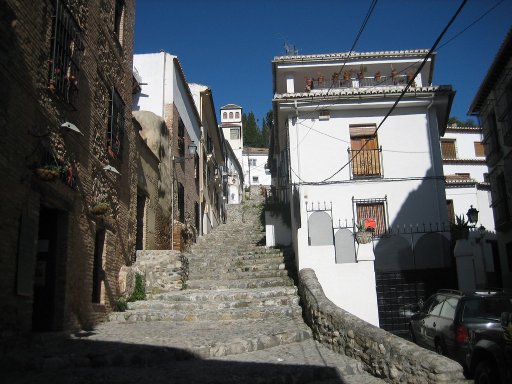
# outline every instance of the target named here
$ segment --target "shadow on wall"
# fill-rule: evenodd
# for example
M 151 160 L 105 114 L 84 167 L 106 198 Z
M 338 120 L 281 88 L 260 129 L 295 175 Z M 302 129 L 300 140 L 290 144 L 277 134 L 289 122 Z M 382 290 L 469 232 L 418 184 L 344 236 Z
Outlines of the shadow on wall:
M 5 354 L 0 365 L 5 382 L 44 382 L 65 383 L 92 382 L 112 382 L 135 383 L 141 384 L 168 383 L 170 377 L 173 383 L 249 383 L 253 382 L 264 383 L 303 383 L 325 381 L 342 384 L 346 383 L 335 368 L 326 366 L 241 362 L 204 359 L 186 350 L 168 347 L 87 340 L 94 332 L 82 333 L 80 338 L 63 340 L 49 339 L 45 342 L 40 340 L 36 343 L 18 339 L 13 345 L 9 345 L 9 354 Z
M 428 179 L 423 181 L 418 188 L 410 193 L 398 212 L 393 222 L 388 225 L 390 230 L 389 234 L 380 238 L 375 247 L 375 271 L 384 272 L 422 269 L 443 268 L 450 268 L 452 264 L 450 241 L 444 236 L 450 233 L 447 223 L 447 212 L 445 207 L 438 207 L 437 196 L 441 192 L 444 196 L 444 182 L 433 178 L 432 168 L 427 171 L 425 177 Z M 439 215 L 442 219 L 441 223 L 433 223 L 428 220 L 437 209 L 443 210 Z

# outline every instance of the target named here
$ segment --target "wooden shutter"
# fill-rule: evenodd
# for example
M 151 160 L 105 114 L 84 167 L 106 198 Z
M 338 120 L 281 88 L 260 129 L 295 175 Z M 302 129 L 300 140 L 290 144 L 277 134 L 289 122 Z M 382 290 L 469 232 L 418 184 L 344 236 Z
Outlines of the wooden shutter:
M 482 142 L 474 142 L 475 154 L 475 156 L 480 157 L 485 157 L 485 150 L 484 146 Z
M 441 140 L 441 146 L 442 158 L 445 159 L 456 159 L 457 157 L 456 155 L 455 140 Z

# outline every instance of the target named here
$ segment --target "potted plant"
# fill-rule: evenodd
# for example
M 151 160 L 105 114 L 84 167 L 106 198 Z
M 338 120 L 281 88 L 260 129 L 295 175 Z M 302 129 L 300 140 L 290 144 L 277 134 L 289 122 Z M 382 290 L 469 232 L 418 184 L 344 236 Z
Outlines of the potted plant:
M 59 177 L 60 174 L 62 170 L 61 167 L 53 165 L 47 165 L 40 167 L 36 168 L 35 172 L 38 177 L 42 180 L 47 181 L 52 181 Z
M 381 72 L 379 71 L 377 71 L 374 76 L 374 80 L 377 82 L 380 82 L 381 80 Z
M 110 207 L 110 205 L 108 202 L 102 201 L 100 202 L 99 202 L 90 209 L 90 212 L 94 215 L 102 215 L 106 213 Z
M 344 71 L 343 76 L 343 80 L 346 81 L 350 80 L 351 76 L 351 72 L 350 70 L 348 71 Z
M 367 244 L 371 242 L 373 234 L 371 230 L 364 225 L 362 221 L 356 225 L 357 232 L 356 230 L 355 237 L 358 244 Z
M 455 240 L 464 239 L 468 239 L 469 235 L 469 225 L 468 221 L 465 220 L 464 215 L 456 215 L 456 220 L 454 224 L 452 224 L 451 229 L 452 238 Z

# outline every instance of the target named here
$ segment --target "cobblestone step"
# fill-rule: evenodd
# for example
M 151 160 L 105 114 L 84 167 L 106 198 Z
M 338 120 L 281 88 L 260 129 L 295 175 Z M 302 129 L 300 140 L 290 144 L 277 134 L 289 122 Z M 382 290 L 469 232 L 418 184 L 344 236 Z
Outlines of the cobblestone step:
M 159 310 L 163 309 L 168 310 L 184 311 L 203 310 L 219 310 L 239 308 L 250 308 L 267 307 L 279 305 L 288 307 L 293 306 L 298 306 L 299 298 L 289 295 L 284 296 L 255 299 L 248 299 L 212 301 L 179 301 L 157 300 L 151 300 L 128 303 L 128 308 L 132 310 L 142 309 Z
M 148 299 L 171 301 L 212 301 L 217 302 L 237 300 L 249 300 L 271 298 L 286 295 L 297 297 L 297 288 L 294 286 L 281 286 L 279 287 L 275 287 L 255 289 L 248 290 L 244 289 L 216 290 L 212 291 L 198 290 L 185 290 L 174 292 L 163 293 L 149 296 Z
M 200 321 L 204 320 L 219 321 L 243 319 L 267 319 L 275 316 L 300 317 L 302 313 L 301 307 L 297 305 L 284 306 L 282 305 L 273 305 L 269 306 L 249 306 L 241 308 L 212 309 L 192 308 L 189 310 L 185 309 L 178 311 L 172 308 L 163 308 L 155 309 L 151 308 L 145 309 L 135 309 L 124 312 L 114 312 L 109 315 L 109 320 L 120 322 L 177 321 Z
M 293 286 L 293 281 L 287 277 L 274 277 L 268 278 L 262 278 L 250 280 L 249 279 L 227 280 L 204 280 L 200 279 L 196 280 L 187 280 L 187 288 L 194 289 L 216 290 L 217 289 L 245 288 L 249 289 L 256 288 L 287 286 Z
M 268 268 L 263 270 L 250 271 L 247 266 L 247 270 L 239 271 L 223 271 L 207 269 L 203 270 L 198 270 L 195 272 L 191 272 L 189 276 L 190 280 L 207 279 L 215 279 L 224 281 L 229 280 L 254 279 L 266 278 L 279 277 L 288 277 L 288 271 L 281 269 L 272 269 Z

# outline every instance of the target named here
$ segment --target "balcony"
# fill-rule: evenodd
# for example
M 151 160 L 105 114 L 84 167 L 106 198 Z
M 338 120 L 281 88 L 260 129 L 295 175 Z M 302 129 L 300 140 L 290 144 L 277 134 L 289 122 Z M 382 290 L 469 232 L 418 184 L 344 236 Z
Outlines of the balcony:
M 340 89 L 345 88 L 367 88 L 374 87 L 397 86 L 406 86 L 410 78 L 406 75 L 396 75 L 394 76 L 366 77 L 334 77 L 331 79 L 326 79 L 321 77 L 315 78 L 306 78 L 304 91 L 308 92 L 318 90 Z M 416 86 L 415 82 L 411 86 Z
M 352 149 L 348 149 L 349 159 L 353 159 L 350 164 L 351 170 L 351 175 L 353 179 L 380 177 L 384 176 L 383 175 L 381 164 L 382 164 L 382 147 L 376 149 L 358 150 Z

